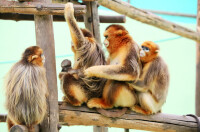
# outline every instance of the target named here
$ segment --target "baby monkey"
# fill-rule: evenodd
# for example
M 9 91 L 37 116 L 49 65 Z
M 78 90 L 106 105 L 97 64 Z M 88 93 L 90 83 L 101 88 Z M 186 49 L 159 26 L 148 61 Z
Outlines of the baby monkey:
M 46 72 L 44 67 L 43 67 L 45 59 L 44 54 L 43 56 L 43 51 L 40 47 L 36 46 L 31 46 L 25 50 L 20 61 L 19 61 L 11 67 L 10 71 L 7 73 L 5 81 L 6 95 L 6 107 L 8 111 L 7 121 L 9 130 L 14 125 L 23 125 L 27 126 L 28 130 L 32 132 L 33 130 L 34 132 L 34 125 L 38 124 L 43 121 L 45 115 L 47 110 L 47 105 L 46 98 L 48 95 L 47 83 L 46 76 Z
M 138 100 L 138 105 L 133 106 L 132 109 L 133 111 L 147 115 L 156 113 L 160 111 L 163 104 L 165 103 L 168 91 L 169 81 L 169 75 L 168 68 L 166 64 L 163 59 L 159 56 L 159 46 L 155 44 L 156 43 L 149 41 L 145 41 L 141 46 L 142 48 L 140 52 L 140 57 L 143 67 L 142 73 L 140 77 L 137 81 L 133 83 L 129 83 L 129 86 L 133 87 L 137 92 Z

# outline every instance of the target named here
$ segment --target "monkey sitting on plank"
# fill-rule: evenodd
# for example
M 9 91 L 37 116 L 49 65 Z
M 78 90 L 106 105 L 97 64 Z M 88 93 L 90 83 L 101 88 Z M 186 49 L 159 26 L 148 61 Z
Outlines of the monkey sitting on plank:
M 47 104 L 46 99 L 48 95 L 47 83 L 46 76 L 46 72 L 44 67 L 43 67 L 45 60 L 45 58 L 43 54 L 43 50 L 39 47 L 37 46 L 33 46 L 28 48 L 23 52 L 22 59 L 12 66 L 9 72 L 7 73 L 5 81 L 6 97 L 6 108 L 8 111 L 7 121 L 9 130 L 14 125 L 26 125 L 29 131 L 34 131 L 34 125 L 38 124 L 43 121 L 45 115 L 47 111 Z
M 65 71 L 59 74 L 59 78 L 61 83 L 61 88 L 64 94 L 63 101 L 71 104 L 75 106 L 80 106 L 88 101 L 88 99 L 95 97 L 99 97 L 102 95 L 102 91 L 106 81 L 106 79 L 99 78 L 93 77 L 79 76 L 79 73 L 85 69 L 92 66 L 97 65 L 105 65 L 106 62 L 105 59 L 104 53 L 101 47 L 96 41 L 91 32 L 90 32 L 86 29 L 81 29 L 79 28 L 75 18 L 74 17 L 74 11 L 73 4 L 69 2 L 65 5 L 65 18 L 68 24 L 70 31 L 72 40 L 72 44 L 71 46 L 72 50 L 74 53 L 74 64 L 71 70 L 69 62 L 67 60 L 64 62 L 68 62 L 65 64 L 63 61 L 63 67 L 62 71 Z
M 88 77 L 97 77 L 104 78 L 108 79 L 105 85 L 103 90 L 103 94 L 101 98 L 93 98 L 88 101 L 87 106 L 90 108 L 97 108 L 110 109 L 114 107 L 130 107 L 134 106 L 137 101 L 134 89 L 133 89 L 125 82 L 129 81 L 133 81 L 139 79 L 140 74 L 141 70 L 141 64 L 139 54 L 139 47 L 135 41 L 134 43 L 134 41 L 128 32 L 123 26 L 119 25 L 111 25 L 106 28 L 106 29 L 104 33 L 105 39 L 104 44 L 107 49 L 108 53 L 109 51 L 109 56 L 107 61 L 107 65 L 94 66 L 90 67 L 84 71 L 84 75 Z
M 164 61 L 159 55 L 159 46 L 155 44 L 156 43 L 149 41 L 145 41 L 141 46 L 140 57 L 143 67 L 142 73 L 140 77 L 137 81 L 133 83 L 129 83 L 129 87 L 130 86 L 137 91 L 138 101 L 138 105 L 136 105 L 131 108 L 133 111 L 147 115 L 157 113 L 162 110 L 161 109 L 161 108 L 165 102 L 167 97 L 169 82 L 169 74 L 167 65 Z

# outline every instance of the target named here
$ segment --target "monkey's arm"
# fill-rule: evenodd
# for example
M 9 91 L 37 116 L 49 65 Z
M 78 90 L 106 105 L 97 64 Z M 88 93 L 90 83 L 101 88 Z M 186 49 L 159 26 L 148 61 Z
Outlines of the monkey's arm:
M 67 3 L 65 6 L 65 10 L 64 12 L 66 13 L 64 13 L 66 21 L 68 24 L 70 30 L 71 38 L 72 36 L 72 41 L 75 47 L 75 49 L 78 49 L 85 40 L 85 39 L 82 32 L 78 26 L 77 22 L 74 16 L 74 11 L 73 4 L 71 3 Z
M 88 76 L 89 77 L 96 77 L 109 79 L 121 81 L 131 81 L 135 80 L 137 76 L 135 76 L 130 73 L 124 72 L 125 70 L 124 66 L 118 65 L 102 65 L 100 66 L 94 66 L 89 68 L 84 71 L 84 75 Z

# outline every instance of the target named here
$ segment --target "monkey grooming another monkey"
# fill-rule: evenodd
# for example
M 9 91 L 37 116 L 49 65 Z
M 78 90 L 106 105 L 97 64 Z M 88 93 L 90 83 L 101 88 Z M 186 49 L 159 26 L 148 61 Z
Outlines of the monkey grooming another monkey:
M 10 70 L 7 74 L 4 82 L 6 91 L 6 108 L 8 111 L 7 122 L 9 131 L 13 125 L 23 125 L 27 126 L 28 130 L 32 132 L 33 130 L 34 132 L 34 125 L 38 124 L 43 121 L 45 115 L 47 110 L 47 105 L 46 98 L 48 95 L 47 83 L 46 76 L 46 72 L 44 67 L 43 67 L 45 59 L 44 54 L 43 56 L 43 51 L 40 47 L 36 46 L 33 46 L 28 48 L 23 52 L 22 59 L 12 66 Z
M 133 83 L 129 83 L 129 85 L 133 88 L 138 91 L 137 94 L 139 102 L 138 101 L 139 105 L 136 105 L 132 107 L 133 111 L 147 115 L 151 114 L 158 113 L 163 105 L 165 103 L 168 91 L 169 81 L 169 75 L 168 68 L 166 64 L 163 59 L 159 56 L 159 47 L 155 43 L 150 41 L 145 41 L 141 46 L 140 57 L 143 67 L 142 73 L 140 77 L 137 81 Z
M 79 28 L 75 18 L 74 17 L 74 11 L 73 4 L 69 2 L 65 5 L 65 18 L 70 30 L 72 40 L 72 44 L 71 46 L 72 50 L 74 53 L 74 64 L 72 68 L 73 69 L 65 68 L 63 66 L 63 70 L 66 69 L 65 72 L 61 72 L 59 73 L 59 77 L 61 84 L 61 88 L 64 94 L 63 100 L 66 102 L 71 104 L 75 106 L 79 106 L 87 102 L 89 98 L 96 97 L 100 97 L 102 94 L 103 88 L 105 84 L 106 80 L 106 79 L 99 78 L 93 77 L 79 76 L 79 73 L 85 69 L 92 66 L 97 65 L 103 65 L 106 63 L 103 50 L 102 49 L 100 45 L 98 44 L 93 36 L 88 30 Z M 66 66 L 69 64 L 65 65 Z
M 88 101 L 87 106 L 90 108 L 101 108 L 106 109 L 116 107 L 132 107 L 137 102 L 134 90 L 130 88 L 126 81 L 133 81 L 139 79 L 140 74 L 141 70 L 141 66 L 139 54 L 139 47 L 129 34 L 128 32 L 123 26 L 119 25 L 111 25 L 106 28 L 106 30 L 104 33 L 105 39 L 104 43 L 107 48 L 108 53 L 109 51 L 109 56 L 107 61 L 107 65 L 103 65 L 90 67 L 84 71 L 84 74 L 89 77 L 99 77 L 108 79 L 103 90 L 103 97 L 101 98 L 93 98 Z

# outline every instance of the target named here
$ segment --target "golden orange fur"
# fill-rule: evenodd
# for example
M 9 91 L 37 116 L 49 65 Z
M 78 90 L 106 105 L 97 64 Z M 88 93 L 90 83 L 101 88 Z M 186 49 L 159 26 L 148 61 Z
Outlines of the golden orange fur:
M 107 48 L 109 55 L 107 62 L 107 65 L 95 66 L 89 68 L 84 71 L 84 74 L 89 77 L 99 77 L 108 79 L 105 86 L 103 90 L 103 97 L 101 98 L 94 98 L 90 100 L 87 104 L 89 108 L 94 108 L 92 107 L 101 108 L 124 107 L 132 107 L 136 102 L 136 97 L 134 91 L 123 81 L 133 81 L 138 79 L 140 75 L 141 66 L 140 62 L 139 53 L 139 49 L 138 45 L 134 42 L 132 38 L 124 27 L 120 25 L 112 25 L 108 27 L 104 33 L 105 39 L 104 43 Z
M 150 41 L 146 41 L 141 45 L 142 47 L 141 52 L 140 50 L 141 59 L 143 67 L 142 73 L 139 79 L 133 83 L 129 83 L 129 86 L 133 88 L 137 91 L 138 101 L 138 105 L 132 106 L 132 110 L 139 113 L 145 114 L 145 115 L 158 113 L 161 109 L 166 100 L 168 91 L 169 81 L 169 75 L 168 68 L 166 64 L 163 59 L 159 56 L 158 51 L 159 53 L 159 46 L 154 43 Z

